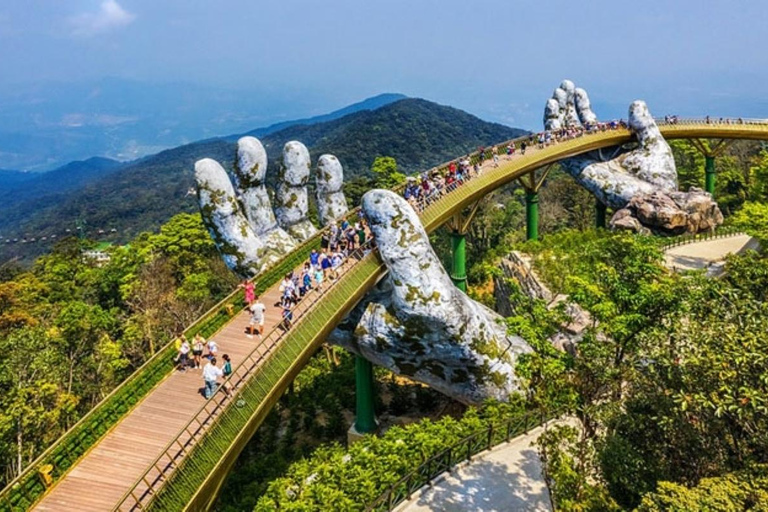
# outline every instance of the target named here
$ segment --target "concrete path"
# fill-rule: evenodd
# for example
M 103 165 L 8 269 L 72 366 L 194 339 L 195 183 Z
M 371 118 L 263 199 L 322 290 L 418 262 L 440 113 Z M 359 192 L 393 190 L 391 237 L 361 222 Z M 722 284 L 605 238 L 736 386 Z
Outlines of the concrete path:
M 460 465 L 450 473 L 438 478 L 433 484 L 414 494 L 411 500 L 400 505 L 396 510 L 400 512 L 419 512 L 434 511 L 457 512 L 473 511 L 492 512 L 535 511 L 551 511 L 552 507 L 548 491 L 542 475 L 542 466 L 534 442 L 543 431 L 541 426 L 527 434 L 514 439 L 476 457 L 471 462 Z
M 717 263 L 723 261 L 728 254 L 739 254 L 749 249 L 755 249 L 759 247 L 758 241 L 748 235 L 742 234 L 733 236 L 691 243 L 671 248 L 665 251 L 665 263 L 668 268 L 678 271 L 709 269 L 717 273 L 722 265 Z

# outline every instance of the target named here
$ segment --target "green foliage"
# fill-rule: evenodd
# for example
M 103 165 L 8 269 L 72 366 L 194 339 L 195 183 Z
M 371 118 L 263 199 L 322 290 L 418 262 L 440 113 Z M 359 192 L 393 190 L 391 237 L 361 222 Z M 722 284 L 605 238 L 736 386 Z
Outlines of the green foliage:
M 94 246 L 92 242 L 69 238 L 58 243 L 53 252 L 37 259 L 30 270 L 19 273 L 0 284 L 0 346 L 7 356 L 0 364 L 0 382 L 13 392 L 0 394 L 0 457 L 3 461 L 3 482 L 15 476 L 55 439 L 129 375 L 152 354 L 234 287 L 235 280 L 222 264 L 198 215 L 183 214 L 173 218 L 156 234 L 144 233 L 127 246 L 109 248 L 110 260 L 100 266 L 84 257 L 83 251 Z M 135 389 L 154 384 L 170 367 L 169 361 L 162 360 Z M 103 426 L 119 417 L 127 406 L 118 400 L 119 404 L 105 407 L 105 416 L 98 421 Z M 87 445 L 65 448 L 75 456 L 81 454 L 96 432 L 86 432 L 82 438 Z
M 703 479 L 697 486 L 690 488 L 670 482 L 660 482 L 658 488 L 644 497 L 636 512 L 738 512 L 747 510 L 764 511 L 768 502 L 768 471 L 765 466 L 759 466 L 747 471 L 736 472 L 717 477 Z
M 264 495 L 273 480 L 282 477 L 303 458 L 325 457 L 333 449 L 328 446 L 345 442 L 347 429 L 355 407 L 355 380 L 354 357 L 346 351 L 336 350 L 339 361 L 338 367 L 322 351 L 314 357 L 295 379 L 293 391 L 285 395 L 245 448 L 234 469 L 226 481 L 222 494 L 217 504 L 218 510 L 229 511 L 252 509 L 260 497 Z M 377 415 L 425 415 L 446 403 L 447 399 L 431 389 L 404 380 L 381 368 L 377 368 L 375 374 L 377 396 L 388 395 L 387 403 L 377 404 Z M 394 402 L 394 394 L 399 395 L 398 402 Z
M 732 225 L 759 239 L 764 247 L 768 242 L 768 204 L 759 202 L 746 202 L 738 212 L 732 216 L 730 220 Z
M 546 468 L 546 479 L 553 500 L 558 510 L 577 512 L 606 511 L 619 511 L 619 507 L 592 475 L 596 474 L 595 459 L 595 451 L 589 439 L 581 436 L 578 429 L 567 425 L 559 425 L 548 428 L 539 438 L 536 443 L 538 447 L 542 462 Z
M 406 181 L 406 175 L 398 171 L 397 163 L 395 159 L 387 156 L 385 157 L 380 156 L 375 159 L 371 167 L 371 172 L 373 176 L 373 183 L 376 188 L 392 189 Z
M 463 438 L 487 426 L 523 414 L 520 405 L 492 403 L 479 412 L 471 408 L 462 418 L 444 417 L 435 421 L 425 420 L 402 427 L 396 426 L 389 428 L 381 437 L 367 436 L 345 450 L 338 444 L 320 447 L 308 458 L 292 463 L 285 475 L 271 482 L 265 495 L 260 498 L 254 510 L 258 511 L 277 510 L 344 510 L 353 511 L 364 510 L 365 505 L 372 502 L 391 485 L 426 459 L 456 443 Z
M 712 281 L 700 275 L 683 278 L 663 271 L 653 240 L 625 234 L 565 232 L 528 244 L 536 268 L 555 292 L 566 293 L 589 311 L 596 322 L 578 345 L 576 355 L 553 354 L 546 344 L 533 343 L 536 352 L 523 361 L 519 371 L 531 385 L 530 396 L 542 403 L 561 403 L 575 397 L 580 434 L 554 434 L 548 441 L 548 473 L 556 475 L 554 490 L 559 507 L 568 510 L 593 510 L 610 509 L 591 500 L 608 492 L 619 506 L 632 509 L 663 480 L 688 485 L 731 471 L 741 471 L 765 460 L 768 449 L 768 364 L 764 348 L 764 334 L 768 329 L 768 306 L 765 301 L 768 284 L 768 259 L 753 252 L 729 258 L 724 279 Z M 670 491 L 682 503 L 694 503 L 698 494 L 683 495 L 686 488 L 671 484 L 659 484 L 659 495 L 648 499 L 661 511 Z M 525 318 L 511 318 L 508 323 L 535 341 L 547 334 L 527 326 L 525 317 L 546 318 L 535 314 L 535 303 L 527 308 L 515 308 Z M 698 510 L 681 505 L 671 510 Z M 715 510 L 742 510 L 725 506 Z

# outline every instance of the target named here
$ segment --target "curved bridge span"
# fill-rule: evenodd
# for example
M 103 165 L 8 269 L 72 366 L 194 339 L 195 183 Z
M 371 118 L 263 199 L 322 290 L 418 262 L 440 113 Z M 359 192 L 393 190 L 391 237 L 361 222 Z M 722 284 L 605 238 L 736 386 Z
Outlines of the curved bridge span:
M 23 510 L 31 505 L 40 510 L 204 510 L 212 505 L 225 478 L 237 457 L 279 398 L 333 329 L 387 271 L 375 251 L 358 256 L 345 266 L 338 280 L 307 303 L 299 312 L 292 328 L 286 332 L 276 327 L 258 344 L 252 341 L 240 354 L 223 343 L 222 350 L 237 354 L 235 372 L 228 382 L 234 387 L 234 397 L 224 399 L 222 392 L 206 402 L 195 395 L 201 379 L 198 373 L 192 376 L 173 373 L 149 390 L 138 406 L 131 408 L 53 483 L 45 494 L 13 502 L 14 490 L 18 491 L 24 474 L 0 493 L 0 510 Z M 432 232 L 464 209 L 492 191 L 545 165 L 590 151 L 623 144 L 634 140 L 627 129 L 611 129 L 587 134 L 540 149 L 533 147 L 524 155 L 515 155 L 508 161 L 502 158 L 497 168 L 486 168 L 480 175 L 425 207 L 419 215 L 427 231 Z M 674 124 L 659 124 L 666 139 L 702 138 L 768 140 L 768 121 L 705 122 L 682 120 Z M 246 319 L 243 313 L 235 316 L 217 335 L 226 337 L 229 332 L 241 335 Z M 310 247 L 319 245 L 319 235 L 297 250 L 304 253 L 285 255 L 295 266 L 303 262 Z M 36 471 L 47 460 L 44 453 L 27 471 Z M 264 294 L 268 300 L 277 287 L 278 273 L 271 288 Z M 189 383 L 185 394 L 176 396 L 185 378 Z M 181 402 L 191 400 L 193 407 L 180 407 Z M 160 423 L 160 428 L 152 431 L 152 423 Z

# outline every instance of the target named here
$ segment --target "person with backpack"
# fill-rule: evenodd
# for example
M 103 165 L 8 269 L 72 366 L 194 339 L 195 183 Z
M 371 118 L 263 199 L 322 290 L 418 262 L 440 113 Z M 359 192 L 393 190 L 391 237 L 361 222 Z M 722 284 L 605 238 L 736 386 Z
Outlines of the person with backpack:
M 291 328 L 293 317 L 293 311 L 292 313 L 293 305 L 293 301 L 287 298 L 284 298 L 281 306 L 282 308 L 283 327 L 286 331 Z
M 223 384 L 223 389 L 227 396 L 230 396 L 232 391 L 232 386 L 225 381 L 232 373 L 232 367 L 230 358 L 228 354 L 224 354 L 222 357 L 224 363 L 221 369 L 225 380 Z

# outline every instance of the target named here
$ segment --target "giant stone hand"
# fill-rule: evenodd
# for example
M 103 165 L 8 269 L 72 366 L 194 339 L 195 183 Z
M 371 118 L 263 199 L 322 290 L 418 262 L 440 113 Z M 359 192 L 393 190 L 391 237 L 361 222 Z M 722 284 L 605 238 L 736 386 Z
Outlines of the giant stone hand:
M 634 101 L 629 108 L 628 125 L 637 137 L 637 147 L 630 150 L 624 148 L 596 151 L 562 161 L 561 166 L 604 204 L 616 210 L 611 222 L 612 227 L 642 231 L 653 230 L 670 233 L 697 232 L 710 229 L 722 223 L 723 217 L 711 195 L 698 188 L 691 188 L 689 192 L 678 191 L 677 173 L 672 151 L 660 132 L 644 101 Z M 545 129 L 556 133 L 584 127 L 595 129 L 597 120 L 585 90 L 575 87 L 571 81 L 565 80 L 555 91 L 545 106 L 544 119 Z
M 422 382 L 462 402 L 477 404 L 488 398 L 505 399 L 519 387 L 514 370 L 518 356 L 532 350 L 522 338 L 507 334 L 502 317 L 468 297 L 453 284 L 430 245 L 428 237 L 415 211 L 403 198 L 389 190 L 370 190 L 363 196 L 362 205 L 383 260 L 389 272 L 377 291 L 368 296 L 333 334 L 331 340 L 379 365 Z
M 280 170 L 275 198 L 277 206 L 274 214 L 266 186 L 267 154 L 261 142 L 253 137 L 244 137 L 238 140 L 237 156 L 234 167 L 235 189 L 225 169 L 216 161 L 208 158 L 197 161 L 195 167 L 198 197 L 202 218 L 226 264 L 243 277 L 253 277 L 277 261 L 317 231 L 308 219 L 308 196 L 306 187 L 310 172 L 309 152 L 303 144 L 295 141 L 286 143 L 283 153 L 283 166 Z M 331 155 L 322 155 L 319 160 L 318 179 L 318 204 L 321 208 L 321 223 L 327 224 L 344 216 L 348 212 L 342 190 L 343 170 L 337 159 Z M 330 193 L 333 197 L 333 208 L 325 208 Z M 321 186 L 332 182 L 332 187 Z M 336 165 L 328 165 L 329 160 Z

